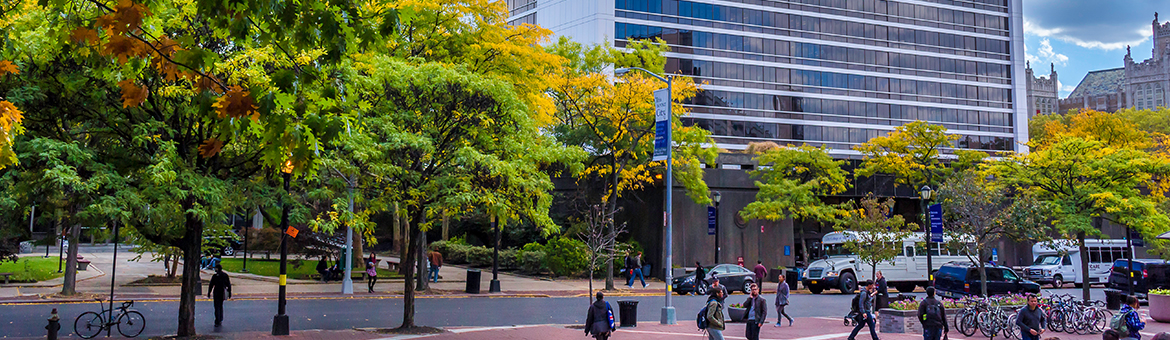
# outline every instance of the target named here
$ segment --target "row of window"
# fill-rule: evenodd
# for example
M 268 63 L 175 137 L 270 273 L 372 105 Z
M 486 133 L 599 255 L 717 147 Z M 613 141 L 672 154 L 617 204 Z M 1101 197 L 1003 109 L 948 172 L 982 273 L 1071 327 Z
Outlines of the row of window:
M 686 1 L 677 1 L 677 14 L 664 13 L 663 8 L 656 8 L 642 4 L 662 4 L 656 1 L 649 2 L 629 0 L 636 9 L 618 7 L 618 9 L 649 13 L 675 15 L 680 17 L 775 28 L 836 35 L 843 37 L 849 37 L 895 41 L 912 44 L 971 50 L 993 53 L 1007 54 L 1009 50 L 1009 41 L 983 38 L 964 39 L 966 36 L 931 31 L 863 24 L 850 21 L 763 11 L 756 11 L 733 7 Z
M 537 25 L 536 18 L 537 12 L 533 12 L 521 17 L 508 22 L 509 25 L 517 26 L 519 25 L 526 24 Z
M 920 56 L 909 54 L 809 43 L 803 43 L 707 32 L 683 30 L 617 22 L 615 26 L 615 34 L 620 39 L 630 39 L 646 37 L 656 37 L 662 39 L 672 46 L 707 48 L 722 51 L 738 51 L 760 54 L 767 56 L 790 56 L 808 60 L 795 60 L 790 63 L 818 66 L 836 67 L 858 70 L 876 70 L 877 67 L 867 67 L 862 64 L 879 66 L 890 73 L 975 81 L 989 80 L 993 83 L 1011 84 L 1010 65 L 955 59 Z M 687 53 L 689 49 L 673 48 L 677 52 Z M 843 63 L 826 63 L 815 60 L 837 61 Z
M 928 27 L 1004 36 L 1008 36 L 1008 17 L 999 15 L 990 15 L 950 9 L 881 0 L 798 0 L 789 2 L 779 1 L 770 1 L 765 6 L 802 11 L 910 24 Z M 687 1 L 673 0 L 615 0 L 616 9 L 672 15 L 678 15 L 692 5 L 691 12 L 695 11 L 694 4 Z M 716 5 L 705 5 L 699 9 L 704 10 L 711 6 L 721 8 L 717 13 L 708 13 L 709 19 L 756 25 L 764 25 L 764 17 L 761 11 Z M 747 3 L 751 0 L 739 0 L 732 2 Z
M 509 16 L 513 16 L 527 11 L 533 9 L 537 6 L 537 0 L 506 0 L 506 3 L 510 12 Z
M 748 26 L 723 22 L 687 19 L 619 10 L 615 12 L 615 17 L 679 24 L 691 26 L 730 30 L 740 32 L 751 32 L 771 35 L 781 37 L 788 36 L 821 40 L 828 42 L 837 42 L 925 52 L 949 54 L 961 57 L 973 57 L 997 60 L 1007 60 L 1011 58 L 1005 53 L 991 53 L 975 50 L 978 49 L 987 50 L 988 44 L 997 46 L 1002 45 L 1005 52 L 1008 47 L 1008 42 L 991 39 L 973 38 L 969 39 L 955 35 L 947 34 L 955 40 L 944 39 L 943 41 L 958 46 L 960 42 L 967 49 L 961 49 L 950 47 L 940 47 L 915 43 L 903 43 L 896 38 L 887 41 L 887 37 L 897 37 L 904 32 L 900 29 L 891 32 L 891 28 L 878 25 L 868 25 L 874 28 L 874 38 L 859 38 L 843 35 L 825 34 L 784 29 L 778 29 L 756 26 Z M 642 38 L 649 37 L 650 32 L 635 32 L 631 34 Z M 922 39 L 926 40 L 940 35 L 928 35 L 924 33 Z M 882 30 L 884 36 L 876 34 L 878 30 Z M 864 34 L 866 24 L 861 26 Z
M 793 70 L 782 68 L 686 59 L 679 59 L 677 63 L 680 74 L 710 79 L 712 85 L 761 88 L 738 80 L 770 84 L 791 84 L 794 91 L 798 86 L 832 88 L 883 93 L 949 98 L 973 102 L 979 106 L 998 107 L 1003 103 L 1010 103 L 1012 99 L 1011 90 L 999 88 L 902 79 L 805 70 Z
M 725 109 L 706 107 L 691 106 L 687 107 L 691 114 L 709 114 L 733 116 L 761 116 L 808 121 L 859 124 L 894 127 L 903 125 L 915 119 L 908 119 L 874 118 L 824 114 L 765 112 L 758 111 L 752 112 L 743 110 Z M 950 130 L 979 131 L 1005 133 L 1012 133 L 1013 129 L 1009 127 L 995 127 L 980 125 L 966 124 L 936 123 L 932 122 L 932 124 L 940 125 Z M 860 115 L 875 115 L 871 112 L 855 112 Z
M 898 126 L 907 122 L 919 120 L 946 125 L 950 128 L 975 131 L 1008 132 L 1014 124 L 1010 113 L 903 105 L 842 100 L 800 97 L 783 95 L 770 95 L 710 90 L 703 90 L 685 104 L 695 105 L 691 110 L 695 113 L 730 114 L 748 116 L 831 121 L 843 122 L 851 117 L 880 119 L 886 122 L 854 121 L 848 122 Z M 719 108 L 738 109 L 728 110 Z
M 1165 106 L 1165 94 L 1161 83 L 1155 83 L 1153 84 L 1147 83 L 1137 85 L 1134 97 L 1135 101 L 1135 107 L 1138 109 L 1152 109 Z
M 887 134 L 888 130 L 856 128 L 819 126 L 721 120 L 713 120 L 697 118 L 683 118 L 683 124 L 689 126 L 696 126 L 710 131 L 713 137 L 734 137 L 778 140 L 782 142 L 817 142 L 846 143 L 855 145 L 864 143 L 873 138 Z M 956 148 L 995 151 L 1009 151 L 1014 150 L 1014 139 L 1006 137 L 978 136 L 960 135 L 960 138 L 952 143 L 951 147 Z

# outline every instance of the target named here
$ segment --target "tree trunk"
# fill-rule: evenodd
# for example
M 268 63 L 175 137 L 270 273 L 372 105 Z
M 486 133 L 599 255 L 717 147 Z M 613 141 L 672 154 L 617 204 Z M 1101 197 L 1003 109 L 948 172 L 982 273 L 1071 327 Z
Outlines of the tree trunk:
M 1079 232 L 1077 237 L 1081 259 L 1081 273 L 1082 287 L 1081 285 L 1083 298 L 1087 302 L 1090 298 L 1090 286 L 1088 266 L 1089 256 L 1087 248 L 1085 244 L 1085 232 Z
M 980 273 L 980 280 L 981 292 L 982 296 L 986 297 L 988 296 L 986 274 L 986 267 L 984 261 L 981 260 L 983 258 L 984 252 L 982 246 L 978 251 L 978 259 L 980 259 L 977 263 Z
M 448 214 L 445 209 L 442 214 L 442 221 L 441 240 L 446 241 L 449 239 L 449 218 Z
M 61 293 L 63 295 L 72 295 L 77 294 L 76 287 L 77 265 L 77 259 L 79 246 L 81 226 L 76 224 L 69 228 L 69 245 L 66 254 L 66 258 L 64 272 L 64 280 Z
M 408 329 L 414 327 L 415 297 L 414 285 L 415 273 L 414 269 L 415 263 L 415 257 L 419 242 L 413 236 L 415 230 L 404 224 L 404 229 L 411 229 L 404 240 L 408 246 L 400 261 L 400 267 L 404 275 L 403 320 L 400 329 Z M 408 220 L 403 221 L 408 223 Z
M 417 269 L 418 273 L 417 288 L 418 291 L 427 291 L 429 288 L 429 268 L 426 254 L 427 248 L 426 232 L 419 229 L 417 238 L 419 245 L 417 249 Z
M 363 233 L 355 231 L 352 237 L 353 251 L 351 254 L 352 260 L 354 265 L 360 268 L 364 262 L 365 257 L 364 254 L 364 240 Z
M 185 234 L 179 245 L 183 252 L 183 273 L 181 281 L 181 287 L 178 320 L 177 337 L 196 336 L 195 323 L 195 310 L 196 290 L 201 288 L 199 267 L 200 263 L 203 225 L 193 213 L 187 212 L 185 216 Z M 195 204 L 189 201 L 183 203 L 186 212 Z
M 415 240 L 409 235 L 413 234 L 409 217 L 404 215 L 401 220 L 401 227 L 400 231 L 402 232 L 401 237 L 402 243 L 405 247 L 402 248 L 399 254 L 400 258 L 399 274 L 404 276 L 408 273 L 406 272 L 414 270 L 409 268 L 415 268 L 412 266 L 406 266 L 406 260 L 407 256 L 410 251 L 411 243 Z M 408 286 L 413 283 L 408 280 Z
M 397 202 L 394 202 L 392 210 L 392 244 L 395 253 L 402 257 L 403 253 L 403 249 L 401 235 L 402 224 L 401 215 L 399 212 L 399 206 Z

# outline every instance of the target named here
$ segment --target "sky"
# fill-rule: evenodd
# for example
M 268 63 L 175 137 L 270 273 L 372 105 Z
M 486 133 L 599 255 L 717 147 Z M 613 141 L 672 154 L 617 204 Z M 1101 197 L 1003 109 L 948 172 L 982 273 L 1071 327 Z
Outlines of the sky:
M 1026 55 L 1037 77 L 1049 75 L 1050 63 L 1055 67 L 1060 85 L 1059 96 L 1066 98 L 1089 71 L 1122 67 L 1127 45 L 1131 47 L 1132 58 L 1138 63 L 1152 57 L 1152 27 L 1155 12 L 1160 11 L 1158 20 L 1164 23 L 1170 20 L 1170 1 L 1164 0 L 1023 0 Z

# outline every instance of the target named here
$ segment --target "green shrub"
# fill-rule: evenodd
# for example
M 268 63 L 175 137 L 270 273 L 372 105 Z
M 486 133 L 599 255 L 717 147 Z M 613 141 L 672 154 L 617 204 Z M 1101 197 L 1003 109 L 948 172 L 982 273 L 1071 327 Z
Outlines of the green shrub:
M 558 237 L 550 240 L 545 246 L 546 257 L 545 262 L 554 275 L 561 276 L 567 276 L 579 274 L 588 269 L 588 257 L 587 247 L 584 242 L 576 239 L 565 237 Z
M 445 254 L 445 260 L 450 263 L 455 264 L 464 264 L 468 263 L 468 254 L 471 247 L 466 245 L 452 244 L 447 244 L 450 250 L 450 254 L 448 255 Z
M 504 249 L 499 251 L 499 265 L 501 269 L 519 269 L 517 258 L 518 251 L 514 249 Z
M 491 266 L 493 261 L 493 249 L 483 247 L 469 246 L 467 253 L 467 262 L 474 267 L 480 267 Z
M 523 250 L 516 252 L 516 262 L 519 268 L 523 272 L 533 274 L 538 274 L 548 270 L 545 260 L 546 258 L 546 252 L 539 250 L 532 250 L 526 251 Z
M 467 241 L 466 240 L 466 235 L 462 235 L 460 236 L 456 236 L 449 239 L 448 243 L 462 245 L 468 245 Z

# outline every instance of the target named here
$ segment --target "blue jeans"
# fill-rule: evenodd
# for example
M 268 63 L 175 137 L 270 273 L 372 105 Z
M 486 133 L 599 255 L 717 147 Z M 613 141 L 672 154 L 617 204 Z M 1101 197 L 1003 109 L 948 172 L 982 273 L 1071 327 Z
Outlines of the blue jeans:
M 708 329 L 707 328 L 708 335 L 708 339 L 711 340 L 724 340 L 724 338 L 722 334 L 722 330 Z
M 430 266 L 430 270 L 429 274 L 432 281 L 437 283 L 438 278 L 439 276 L 439 272 L 440 266 Z
M 870 314 L 866 314 L 867 318 L 863 322 L 859 323 L 853 330 L 851 334 L 848 339 L 853 340 L 862 328 L 868 325 L 873 340 L 878 340 L 875 328 L 875 322 L 874 317 Z
M 924 340 L 940 340 L 942 335 L 942 328 L 923 328 L 923 332 Z
M 633 268 L 633 273 L 629 278 L 627 284 L 627 286 L 632 286 L 635 277 L 636 277 L 641 280 L 641 284 L 642 283 L 644 287 L 646 284 L 641 268 L 635 268 L 634 270 Z
M 1030 334 L 1031 333 L 1027 331 L 1023 331 L 1021 332 L 1022 340 L 1039 340 L 1040 338 L 1039 336 L 1035 336 Z

